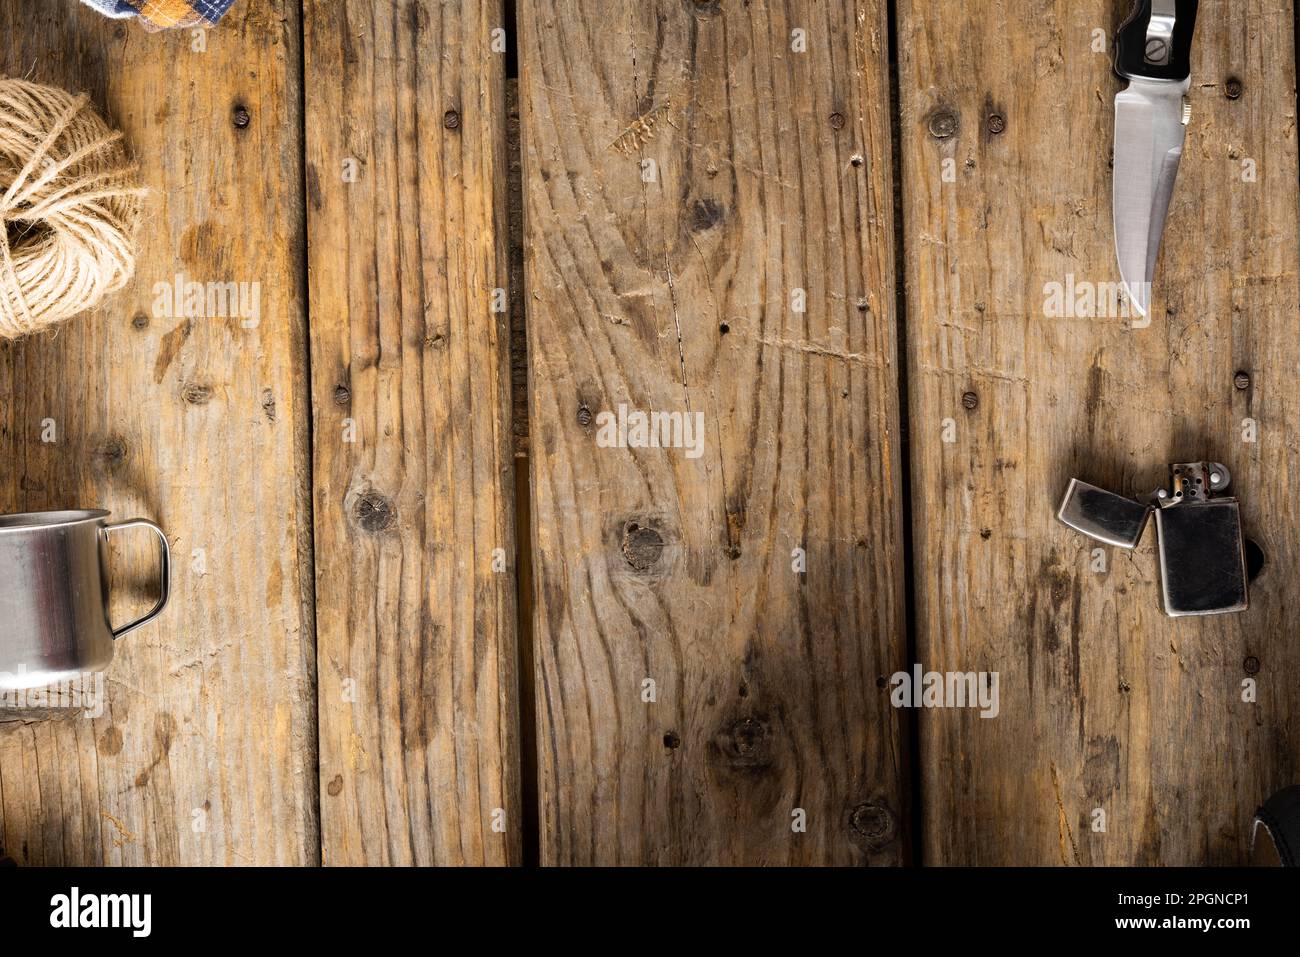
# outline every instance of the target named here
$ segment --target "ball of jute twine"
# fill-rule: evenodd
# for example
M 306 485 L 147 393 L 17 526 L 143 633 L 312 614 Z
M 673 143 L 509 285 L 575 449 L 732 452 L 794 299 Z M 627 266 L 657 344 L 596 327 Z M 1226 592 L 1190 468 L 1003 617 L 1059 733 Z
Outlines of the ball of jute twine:
M 17 79 L 0 77 L 0 221 L 0 338 L 11 339 L 44 329 L 98 305 L 104 296 L 121 288 L 134 272 L 134 239 L 144 190 L 122 144 L 120 132 L 111 130 L 89 105 L 89 97 Z

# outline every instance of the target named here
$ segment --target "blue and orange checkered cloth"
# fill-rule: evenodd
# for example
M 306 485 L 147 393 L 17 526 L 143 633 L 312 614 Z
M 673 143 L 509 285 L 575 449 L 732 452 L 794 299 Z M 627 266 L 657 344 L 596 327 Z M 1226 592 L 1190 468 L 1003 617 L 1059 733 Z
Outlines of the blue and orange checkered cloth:
M 233 4 L 236 0 L 84 0 L 87 4 L 108 16 L 116 18 L 138 17 L 145 26 L 155 29 L 215 25 Z

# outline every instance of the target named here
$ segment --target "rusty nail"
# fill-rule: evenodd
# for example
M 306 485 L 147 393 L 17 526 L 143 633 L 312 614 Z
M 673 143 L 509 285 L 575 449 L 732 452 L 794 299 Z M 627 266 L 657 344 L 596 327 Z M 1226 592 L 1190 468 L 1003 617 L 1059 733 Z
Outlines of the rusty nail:
M 989 116 L 987 121 L 988 129 L 991 134 L 997 135 L 1003 133 L 1006 128 L 1006 122 L 1005 117 L 1000 114 L 994 113 Z
M 338 385 L 334 391 L 334 401 L 340 405 L 345 405 L 349 402 L 351 397 L 349 388 L 344 385 Z
M 451 130 L 457 129 L 460 125 L 460 115 L 456 109 L 448 109 L 444 115 L 443 124 L 446 129 Z
M 1252 655 L 1247 657 L 1243 663 L 1243 668 L 1246 673 L 1250 675 L 1258 674 L 1261 666 L 1258 658 Z
M 1234 385 L 1237 390 L 1242 391 L 1249 389 L 1251 382 L 1251 376 L 1245 371 L 1238 371 L 1234 377 Z
M 1243 90 L 1243 85 L 1240 79 L 1234 77 L 1227 80 L 1225 86 L 1225 95 L 1228 99 L 1235 100 L 1241 97 Z
M 247 128 L 251 122 L 251 117 L 249 112 L 244 106 L 238 106 L 233 110 L 232 121 L 235 127 L 241 129 Z
M 831 127 L 836 130 L 840 130 L 844 128 L 845 124 L 845 118 L 843 114 L 839 112 L 835 112 L 830 115 L 829 120 Z
M 588 406 L 584 404 L 579 407 L 577 414 L 577 420 L 580 426 L 584 428 L 590 425 L 592 418 L 591 412 Z
M 965 392 L 962 398 L 962 403 L 965 408 L 969 410 L 973 410 L 977 408 L 979 403 L 979 399 L 976 393 L 972 392 Z

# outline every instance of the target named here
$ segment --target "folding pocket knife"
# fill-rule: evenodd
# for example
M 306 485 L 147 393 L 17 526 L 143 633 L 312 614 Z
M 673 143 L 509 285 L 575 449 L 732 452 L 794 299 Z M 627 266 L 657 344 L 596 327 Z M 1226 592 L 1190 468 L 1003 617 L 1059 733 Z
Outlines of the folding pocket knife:
M 1199 0 L 1138 0 L 1134 13 L 1119 30 L 1115 44 L 1115 72 L 1130 84 L 1116 96 L 1113 183 L 1113 212 L 1117 254 L 1123 286 L 1134 311 L 1145 317 L 1149 312 L 1153 279 L 1163 230 L 1183 150 L 1190 109 L 1185 98 L 1190 86 L 1190 56 Z

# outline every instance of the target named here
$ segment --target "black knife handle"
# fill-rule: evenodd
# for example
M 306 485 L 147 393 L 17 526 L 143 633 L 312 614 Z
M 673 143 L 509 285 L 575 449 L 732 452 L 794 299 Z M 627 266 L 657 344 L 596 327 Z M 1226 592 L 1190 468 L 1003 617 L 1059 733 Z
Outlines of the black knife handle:
M 1191 73 L 1190 57 L 1199 0 L 1176 0 L 1176 18 L 1169 60 L 1166 64 L 1153 63 L 1148 59 L 1147 34 L 1153 11 L 1153 0 L 1138 0 L 1134 12 L 1118 31 L 1115 42 L 1115 71 L 1119 76 L 1130 79 L 1136 77 L 1180 81 L 1188 79 Z

